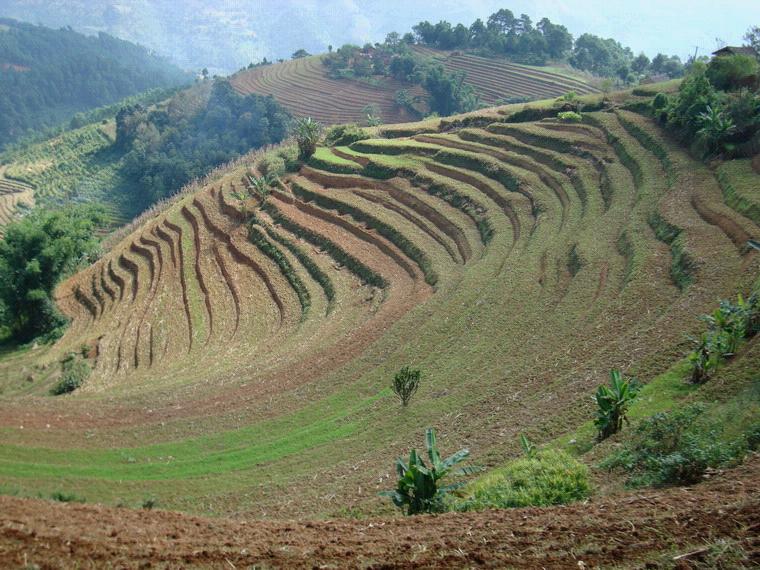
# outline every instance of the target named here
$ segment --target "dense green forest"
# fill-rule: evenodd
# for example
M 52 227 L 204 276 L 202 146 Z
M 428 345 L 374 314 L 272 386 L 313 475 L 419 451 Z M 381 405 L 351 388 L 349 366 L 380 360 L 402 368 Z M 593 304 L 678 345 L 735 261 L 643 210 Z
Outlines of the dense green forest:
M 252 149 L 280 142 L 287 136 L 290 116 L 273 98 L 250 94 L 244 97 L 236 93 L 227 80 L 217 79 L 213 83 L 207 102 L 199 108 L 177 110 L 178 105 L 171 104 L 154 109 L 147 109 L 140 105 L 129 106 L 122 109 L 116 117 L 116 147 L 125 153 L 122 162 L 122 172 L 138 186 L 144 202 L 153 202 L 169 195 L 195 178 L 203 175 L 212 168 L 235 158 Z
M 22 23 L 7 19 L 0 19 L 0 148 L 31 131 L 66 121 L 75 113 L 110 104 L 132 95 L 151 89 L 175 86 L 189 82 L 188 75 L 166 61 L 150 53 L 147 49 L 102 33 L 95 37 L 78 34 L 69 28 L 58 30 Z

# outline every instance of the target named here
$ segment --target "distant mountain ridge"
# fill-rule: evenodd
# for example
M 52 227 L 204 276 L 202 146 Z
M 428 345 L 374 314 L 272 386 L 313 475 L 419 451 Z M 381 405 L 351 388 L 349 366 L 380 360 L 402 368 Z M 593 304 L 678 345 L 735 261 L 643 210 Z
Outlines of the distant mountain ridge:
M 151 89 L 176 86 L 189 81 L 190 76 L 164 59 L 152 54 L 148 49 L 103 33 L 93 37 L 78 33 L 69 28 L 57 30 L 0 18 L 0 147 L 13 142 L 31 130 L 47 127 L 69 120 L 75 113 L 110 104 L 132 95 Z

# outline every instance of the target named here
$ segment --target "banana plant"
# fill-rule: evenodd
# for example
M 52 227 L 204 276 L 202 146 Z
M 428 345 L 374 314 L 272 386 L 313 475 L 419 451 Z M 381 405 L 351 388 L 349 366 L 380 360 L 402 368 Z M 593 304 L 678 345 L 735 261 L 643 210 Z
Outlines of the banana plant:
M 437 447 L 434 428 L 428 428 L 426 432 L 426 445 L 427 453 L 430 464 L 426 464 L 425 461 L 415 449 L 411 450 L 408 462 L 401 458 L 396 461 L 396 468 L 398 479 L 396 490 L 384 491 L 379 495 L 390 497 L 394 504 L 408 515 L 439 512 L 445 510 L 445 496 L 465 484 L 460 482 L 442 486 L 438 485 L 440 481 L 449 474 L 458 475 L 467 475 L 480 471 L 474 467 L 466 467 L 454 470 L 455 466 L 464 461 L 469 455 L 469 450 L 465 448 L 458 451 L 445 459 L 441 459 L 440 453 Z
M 597 405 L 597 416 L 594 422 L 598 430 L 598 440 L 601 441 L 620 431 L 624 422 L 628 423 L 626 415 L 631 402 L 635 399 L 640 388 L 635 379 L 629 380 L 623 379 L 621 372 L 613 369 L 610 373 L 610 386 L 603 385 L 599 386 L 594 397 Z
M 695 384 L 700 384 L 708 380 L 718 366 L 720 358 L 720 352 L 715 345 L 715 339 L 717 335 L 712 331 L 703 333 L 697 338 L 691 338 L 695 346 L 694 350 L 687 356 L 692 368 L 691 382 Z
M 248 175 L 248 188 L 260 199 L 262 204 L 265 202 L 271 192 L 271 187 L 274 182 L 274 177 L 269 175 L 256 177 Z

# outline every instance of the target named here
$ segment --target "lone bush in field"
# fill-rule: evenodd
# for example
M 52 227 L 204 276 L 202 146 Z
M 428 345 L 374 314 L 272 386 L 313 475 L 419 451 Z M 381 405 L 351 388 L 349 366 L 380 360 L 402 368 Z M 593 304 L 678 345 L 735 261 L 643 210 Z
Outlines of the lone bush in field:
M 304 161 L 309 159 L 315 152 L 323 131 L 323 124 L 309 117 L 296 120 L 293 130 L 293 133 L 296 139 L 299 150 L 299 158 Z
M 619 370 L 611 370 L 610 386 L 600 385 L 595 395 L 595 400 L 597 404 L 597 416 L 594 422 L 598 430 L 598 440 L 601 441 L 620 431 L 624 421 L 627 422 L 626 414 L 631 403 L 635 398 L 640 388 L 635 379 L 625 380 Z
M 393 381 L 392 388 L 394 392 L 400 400 L 403 406 L 406 407 L 411 399 L 418 389 L 421 377 L 421 371 L 418 369 L 412 369 L 405 365 L 399 372 L 395 374 Z
M 465 448 L 442 460 L 436 443 L 435 430 L 429 427 L 426 432 L 426 448 L 430 463 L 429 467 L 415 449 L 411 450 L 408 463 L 404 462 L 403 458 L 399 458 L 396 463 L 396 468 L 399 479 L 395 490 L 381 492 L 380 495 L 390 497 L 396 506 L 403 510 L 408 515 L 442 512 L 446 509 L 445 499 L 447 495 L 464 484 L 462 482 L 440 487 L 439 482 L 449 474 L 466 475 L 477 472 L 478 468 L 468 467 L 462 468 L 452 472 L 455 466 L 465 460 L 469 455 L 469 450 Z
M 581 114 L 573 111 L 562 111 L 564 112 L 559 112 L 557 116 L 559 120 L 565 122 L 569 122 L 578 123 L 582 122 L 583 118 Z

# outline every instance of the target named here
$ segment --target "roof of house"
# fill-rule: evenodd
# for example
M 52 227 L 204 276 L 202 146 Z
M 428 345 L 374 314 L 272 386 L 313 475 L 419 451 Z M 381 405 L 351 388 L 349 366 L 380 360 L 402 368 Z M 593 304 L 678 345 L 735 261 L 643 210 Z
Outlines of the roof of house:
M 739 55 L 758 56 L 757 51 L 753 47 L 749 46 L 726 46 L 712 53 L 716 56 L 729 55 Z

